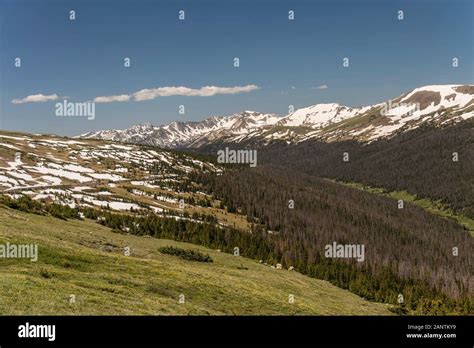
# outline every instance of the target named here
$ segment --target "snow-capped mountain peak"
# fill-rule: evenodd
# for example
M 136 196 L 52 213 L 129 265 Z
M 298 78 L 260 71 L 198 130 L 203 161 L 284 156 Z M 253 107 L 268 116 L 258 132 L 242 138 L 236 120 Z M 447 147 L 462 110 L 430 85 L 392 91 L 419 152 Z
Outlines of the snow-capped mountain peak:
M 332 123 L 336 123 L 348 118 L 356 116 L 368 110 L 373 106 L 354 108 L 349 107 L 335 103 L 327 103 L 323 104 L 319 104 L 299 109 L 282 119 L 278 124 L 284 126 L 305 126 L 317 129 L 325 127 Z
M 213 115 L 200 122 L 188 122 L 174 121 L 166 125 L 160 126 L 153 126 L 149 124 L 136 125 L 124 130 L 108 130 L 95 132 L 91 132 L 80 135 L 81 138 L 91 138 L 127 142 L 143 143 L 165 147 L 176 147 L 185 146 L 200 139 L 201 137 L 210 136 L 214 137 L 218 135 L 232 135 L 245 134 L 261 127 L 272 125 L 278 122 L 281 118 L 273 114 L 266 114 L 248 110 L 228 116 L 219 116 Z

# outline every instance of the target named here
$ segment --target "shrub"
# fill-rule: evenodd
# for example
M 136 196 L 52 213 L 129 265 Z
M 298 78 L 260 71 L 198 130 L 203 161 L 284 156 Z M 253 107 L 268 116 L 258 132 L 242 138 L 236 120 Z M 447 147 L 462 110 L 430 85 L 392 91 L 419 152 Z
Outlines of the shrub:
M 212 258 L 207 254 L 204 254 L 198 251 L 189 249 L 182 249 L 170 246 L 166 246 L 168 247 L 162 247 L 158 249 L 160 253 L 177 256 L 181 258 L 189 261 L 208 262 L 213 262 Z

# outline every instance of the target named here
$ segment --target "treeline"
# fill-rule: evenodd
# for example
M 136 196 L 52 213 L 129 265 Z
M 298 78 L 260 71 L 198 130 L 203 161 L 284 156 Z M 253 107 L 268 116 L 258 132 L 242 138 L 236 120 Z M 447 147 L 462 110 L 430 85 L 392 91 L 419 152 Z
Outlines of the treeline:
M 23 195 L 17 199 L 13 199 L 7 196 L 0 195 L 0 204 L 16 210 L 19 210 L 24 212 L 33 213 L 39 215 L 50 215 L 57 218 L 64 220 L 71 218 L 79 218 L 78 210 L 65 205 L 55 204 L 57 203 L 42 204 L 41 202 L 33 200 L 29 197 L 25 195 Z
M 239 248 L 241 256 L 257 259 L 264 259 L 271 263 L 276 263 L 280 258 L 280 254 L 276 254 L 269 241 L 270 237 L 262 229 L 255 225 L 252 233 L 250 233 L 224 226 L 221 226 L 216 223 L 202 222 L 198 222 L 187 219 L 182 219 L 175 216 L 159 216 L 155 214 L 141 215 L 129 215 L 117 213 L 91 208 L 82 208 L 81 210 L 86 218 L 92 219 L 103 225 L 111 228 L 117 232 L 122 233 L 126 232 L 136 235 L 146 235 L 162 239 L 169 239 L 201 245 L 215 249 L 219 249 L 224 252 L 233 253 L 235 247 Z
M 352 141 L 332 142 L 308 141 L 294 145 L 278 142 L 270 146 L 259 148 L 259 164 L 265 163 L 277 165 L 311 175 L 361 183 L 390 190 L 405 190 L 419 197 L 439 201 L 459 213 L 474 219 L 474 120 L 468 120 L 453 126 L 441 128 L 430 126 L 424 126 L 401 134 L 390 139 L 380 139 L 369 144 Z M 348 154 L 348 162 L 343 161 L 344 153 Z
M 462 227 L 453 222 L 429 214 L 419 207 L 405 203 L 404 209 L 398 209 L 397 201 L 346 187 L 332 182 L 274 166 L 260 166 L 255 169 L 247 169 L 225 173 L 221 176 L 203 175 L 197 174 L 194 179 L 204 185 L 206 191 L 213 193 L 229 211 L 241 211 L 255 224 L 260 224 L 268 231 L 275 231 L 269 239 L 276 255 L 284 265 L 291 265 L 304 274 L 327 280 L 370 300 L 397 304 L 401 294 L 403 298 L 403 308 L 410 312 L 429 314 L 445 314 L 474 313 L 471 295 L 474 290 L 471 255 L 474 245 L 472 238 Z M 334 241 L 340 244 L 357 244 L 365 246 L 365 261 L 326 259 L 324 252 L 325 245 L 331 245 Z M 294 202 L 294 209 L 289 207 Z

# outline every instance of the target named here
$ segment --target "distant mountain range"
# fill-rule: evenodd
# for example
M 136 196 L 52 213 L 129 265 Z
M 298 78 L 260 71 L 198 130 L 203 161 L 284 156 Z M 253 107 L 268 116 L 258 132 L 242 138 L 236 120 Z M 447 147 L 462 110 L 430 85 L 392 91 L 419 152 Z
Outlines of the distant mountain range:
M 105 130 L 78 135 L 79 138 L 109 140 L 121 142 L 151 145 L 169 148 L 187 147 L 196 148 L 219 142 L 234 143 L 253 141 L 266 144 L 275 141 L 283 141 L 289 143 L 296 143 L 310 139 L 320 139 L 326 141 L 353 139 L 364 142 L 369 142 L 382 137 L 390 137 L 398 133 L 413 129 L 424 123 L 430 123 L 441 126 L 461 121 L 474 116 L 474 85 L 432 85 L 418 88 L 386 102 L 362 107 L 349 107 L 335 103 L 319 104 L 299 109 L 285 116 L 281 116 L 253 111 L 246 111 L 227 116 L 212 116 L 200 122 L 173 122 L 167 125 L 157 126 L 147 124 L 134 126 L 124 130 Z

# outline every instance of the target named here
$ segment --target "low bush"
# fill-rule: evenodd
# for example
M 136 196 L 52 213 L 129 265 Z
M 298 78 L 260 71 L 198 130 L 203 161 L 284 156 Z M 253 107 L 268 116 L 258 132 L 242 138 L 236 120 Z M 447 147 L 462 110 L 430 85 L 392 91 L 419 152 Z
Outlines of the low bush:
M 168 247 L 162 247 L 158 249 L 160 253 L 177 256 L 181 258 L 189 261 L 208 262 L 213 262 L 212 258 L 207 254 L 204 254 L 198 251 L 194 250 L 186 249 L 182 249 L 170 246 L 166 246 Z

